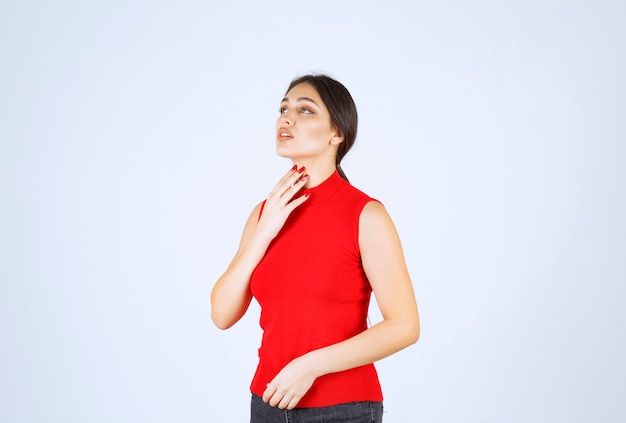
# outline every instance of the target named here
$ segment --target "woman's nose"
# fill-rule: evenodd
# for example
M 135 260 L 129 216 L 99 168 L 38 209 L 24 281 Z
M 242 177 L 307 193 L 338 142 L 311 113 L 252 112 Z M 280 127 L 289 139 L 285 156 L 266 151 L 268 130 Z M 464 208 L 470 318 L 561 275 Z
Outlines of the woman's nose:
M 293 124 L 294 120 L 289 111 L 285 111 L 280 117 L 281 122 L 282 122 L 287 125 L 289 125 Z

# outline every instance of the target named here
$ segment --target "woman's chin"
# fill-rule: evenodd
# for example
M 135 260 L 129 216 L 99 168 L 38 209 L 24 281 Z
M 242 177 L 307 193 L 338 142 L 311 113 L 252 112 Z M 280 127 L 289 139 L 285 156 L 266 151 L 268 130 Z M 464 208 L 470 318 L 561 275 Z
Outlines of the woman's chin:
M 281 157 L 291 159 L 293 158 L 293 155 L 288 152 L 285 148 L 281 148 L 280 146 L 277 146 L 276 150 L 276 154 Z

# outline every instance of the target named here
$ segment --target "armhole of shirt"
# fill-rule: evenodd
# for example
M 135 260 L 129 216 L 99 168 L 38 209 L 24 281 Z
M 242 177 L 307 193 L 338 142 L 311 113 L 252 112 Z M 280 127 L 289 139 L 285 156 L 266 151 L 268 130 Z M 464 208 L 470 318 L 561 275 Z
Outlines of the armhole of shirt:
M 259 215 L 257 221 L 258 223 L 258 219 L 259 221 L 261 217 L 263 212 L 266 201 L 267 200 L 263 200 L 263 203 L 262 201 L 261 206 L 259 211 Z
M 360 232 L 360 221 L 361 215 L 366 205 L 372 202 L 376 202 L 384 206 L 380 200 L 370 197 L 368 197 L 363 200 L 361 205 L 357 210 L 355 222 L 356 227 L 354 229 L 354 239 L 355 249 L 360 259 L 360 253 L 361 255 L 360 248 L 359 238 Z

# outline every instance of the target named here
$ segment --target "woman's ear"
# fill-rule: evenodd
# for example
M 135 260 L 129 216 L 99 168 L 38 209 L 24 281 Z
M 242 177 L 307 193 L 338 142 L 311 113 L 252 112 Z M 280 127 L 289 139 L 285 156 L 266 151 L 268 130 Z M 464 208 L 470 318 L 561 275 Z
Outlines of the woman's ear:
M 336 129 L 334 133 L 331 138 L 330 143 L 333 145 L 338 145 L 342 142 L 344 141 L 344 137 L 341 131 L 342 130 Z

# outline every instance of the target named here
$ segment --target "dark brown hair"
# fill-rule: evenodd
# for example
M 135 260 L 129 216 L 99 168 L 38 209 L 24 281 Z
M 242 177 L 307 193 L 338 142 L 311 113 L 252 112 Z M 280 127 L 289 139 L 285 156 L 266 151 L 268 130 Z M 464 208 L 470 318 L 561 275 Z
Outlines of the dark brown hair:
M 357 133 L 358 119 L 356 106 L 352 97 L 344 85 L 329 76 L 321 74 L 309 74 L 298 77 L 291 82 L 287 90 L 287 92 L 297 85 L 304 83 L 310 84 L 317 91 L 329 112 L 332 126 L 340 132 L 344 139 L 339 145 L 336 158 L 336 163 L 337 171 L 343 179 L 348 180 L 341 168 L 340 163 L 343 158 L 355 143 Z

